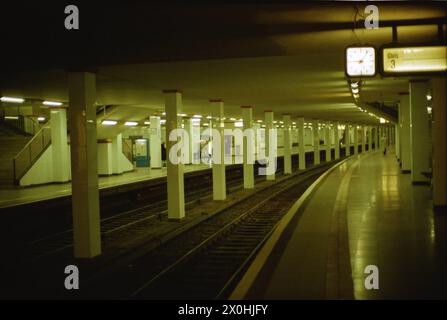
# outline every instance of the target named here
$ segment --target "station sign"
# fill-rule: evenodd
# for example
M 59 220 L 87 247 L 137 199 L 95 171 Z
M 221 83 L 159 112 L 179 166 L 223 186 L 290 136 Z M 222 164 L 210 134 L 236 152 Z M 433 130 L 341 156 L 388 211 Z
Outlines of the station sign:
M 381 58 L 381 73 L 385 76 L 396 76 L 419 75 L 432 75 L 447 72 L 447 45 L 415 45 L 413 46 L 382 46 L 380 54 Z

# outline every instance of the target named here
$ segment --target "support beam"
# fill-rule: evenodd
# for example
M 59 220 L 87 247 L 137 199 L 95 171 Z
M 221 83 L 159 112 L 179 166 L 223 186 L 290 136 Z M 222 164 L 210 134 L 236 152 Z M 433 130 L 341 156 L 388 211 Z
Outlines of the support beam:
M 362 140 L 361 138 L 362 142 L 362 153 L 364 153 L 366 152 L 366 148 L 367 142 L 366 144 L 367 136 L 367 128 L 364 124 L 361 128 Z
M 314 165 L 316 165 L 320 164 L 320 148 L 319 129 L 319 120 L 317 119 L 312 119 L 312 127 L 313 139 L 314 159 Z
M 370 126 L 368 128 L 368 142 L 369 146 L 368 147 L 368 151 L 371 152 L 373 151 L 373 141 L 372 134 L 373 128 L 374 127 Z
M 292 166 L 291 151 L 292 147 L 291 130 L 291 116 L 288 114 L 283 115 L 284 128 L 283 132 L 284 142 L 284 174 L 291 174 L 292 172 Z
M 447 206 L 447 123 L 447 109 L 446 88 L 447 84 L 446 77 L 440 77 L 432 79 L 432 94 L 433 98 L 432 102 L 433 118 L 433 199 L 433 204 L 435 209 L 445 213 Z
M 351 124 L 347 123 L 345 125 L 345 156 L 350 156 L 350 125 Z
M 298 146 L 299 152 L 298 150 L 299 158 L 299 170 L 304 170 L 306 167 L 305 151 L 304 136 L 304 118 L 300 116 L 297 120 L 298 140 Z
M 150 119 L 150 146 L 149 144 L 150 150 L 150 167 L 153 169 L 158 169 L 162 167 L 161 146 L 161 132 L 160 117 L 156 116 L 151 116 Z
M 325 154 L 326 162 L 332 161 L 331 160 L 331 145 L 332 147 L 331 137 L 330 132 L 331 134 L 330 123 L 331 122 L 327 122 L 323 125 L 325 125 L 324 129 L 325 139 Z
M 334 122 L 333 125 L 334 144 L 334 152 L 335 160 L 336 160 L 340 159 L 340 155 L 339 130 L 339 122 Z
M 256 135 L 253 128 L 253 110 L 251 106 L 242 106 L 244 132 L 245 130 L 246 134 L 243 139 L 243 173 L 244 189 L 250 189 L 254 188 L 254 149 L 255 143 L 254 139 Z
M 184 166 L 182 157 L 174 147 L 182 136 L 176 129 L 181 129 L 181 119 L 179 115 L 182 111 L 182 95 L 181 91 L 173 89 L 175 90 L 164 90 L 166 119 L 167 169 L 167 188 L 168 210 L 168 219 L 173 220 L 182 220 L 185 216 L 184 183 Z
M 276 136 L 270 136 L 275 133 L 274 132 L 274 115 L 273 111 L 269 110 L 265 110 L 265 153 L 270 165 L 270 158 L 272 155 L 276 162 L 276 156 L 277 152 L 273 149 L 277 149 L 272 147 L 272 151 L 275 154 L 273 155 L 270 154 L 270 145 L 273 140 L 277 141 L 276 140 Z M 266 180 L 275 180 L 276 176 L 276 170 L 271 174 L 266 174 Z M 266 168 L 266 169 L 268 173 L 268 169 Z M 276 143 L 273 144 L 276 145 Z
M 68 77 L 69 97 L 71 156 L 72 194 L 73 227 L 74 241 L 74 256 L 77 258 L 91 258 L 101 254 L 100 220 L 98 180 L 97 159 L 96 106 L 95 108 L 96 92 L 96 75 L 88 72 L 70 72 Z
M 359 134 L 358 133 L 359 129 L 357 125 L 355 124 L 353 127 L 354 133 L 353 131 L 354 137 L 354 155 L 358 155 L 359 138 Z
M 65 182 L 69 181 L 69 153 L 67 142 L 67 126 L 66 107 L 57 107 L 55 108 L 50 108 L 50 112 L 51 140 L 52 154 L 53 166 L 52 165 L 53 173 L 53 182 Z
M 429 165 L 430 144 L 429 123 L 427 108 L 427 101 L 426 97 L 428 90 L 428 81 L 410 80 L 409 88 L 410 100 L 410 120 L 411 124 L 410 129 L 411 157 L 411 176 L 413 184 L 429 184 L 429 179 L 424 173 L 429 172 L 430 163 Z
M 116 136 L 116 137 L 112 139 L 112 170 L 113 174 L 122 174 L 123 171 L 121 167 L 120 162 L 122 151 L 122 135 L 121 133 Z
M 225 154 L 224 150 L 225 148 L 224 125 L 223 118 L 224 120 L 224 102 L 220 99 L 213 100 L 210 100 L 210 106 L 211 114 L 216 120 L 213 119 L 212 125 L 213 129 L 212 152 L 212 170 L 213 192 L 213 200 L 226 200 L 226 176 L 224 159 L 225 161 Z

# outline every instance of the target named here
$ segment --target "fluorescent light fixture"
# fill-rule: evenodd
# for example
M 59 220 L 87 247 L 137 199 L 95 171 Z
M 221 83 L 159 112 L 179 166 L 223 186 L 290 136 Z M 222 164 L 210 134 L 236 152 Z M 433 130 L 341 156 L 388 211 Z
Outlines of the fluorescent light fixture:
M 43 101 L 43 105 L 50 106 L 62 106 L 62 102 L 50 101 Z
M 204 123 L 201 125 L 205 126 L 209 126 L 209 124 L 208 123 Z
M 352 88 L 358 88 L 358 82 L 351 82 L 350 84 Z
M 19 98 L 3 96 L 3 97 L 0 98 L 0 99 L 2 102 L 19 103 L 23 103 L 25 100 L 23 98 Z
M 17 116 L 5 116 L 4 118 L 8 120 L 18 120 L 19 117 Z
M 150 121 L 144 121 L 145 126 L 146 125 L 150 125 Z M 161 123 L 161 120 L 160 121 Z
M 45 117 L 39 117 L 36 119 L 40 122 L 41 122 L 45 121 Z
M 165 116 L 166 114 L 166 112 L 162 112 L 162 115 Z
M 188 116 L 184 113 L 179 113 L 178 116 L 183 117 Z
M 212 116 L 208 116 L 205 118 L 209 119 L 212 119 Z
M 165 119 L 161 119 L 160 122 L 160 124 L 165 124 L 166 122 L 166 120 Z
M 260 120 L 257 120 L 258 123 L 262 123 L 264 121 Z
M 117 123 L 117 121 L 113 120 L 103 120 L 101 123 L 101 124 L 106 125 L 116 125 Z
M 427 107 L 427 112 L 428 114 L 432 114 L 432 107 L 428 106 Z
M 202 115 L 193 115 L 193 118 L 202 118 Z
M 126 126 L 137 126 L 138 124 L 138 122 L 132 121 L 127 121 L 123 124 Z
M 426 95 L 427 101 L 431 101 L 432 100 L 432 96 L 429 94 Z
M 236 118 L 229 118 L 230 121 L 236 121 Z
M 383 118 L 379 118 L 380 123 L 384 123 L 387 121 Z
M 356 94 L 359 93 L 359 89 L 357 88 L 352 88 L 352 93 Z
M 236 127 L 240 127 L 238 128 L 243 127 L 243 122 L 242 121 L 238 121 L 234 123 L 235 128 Z

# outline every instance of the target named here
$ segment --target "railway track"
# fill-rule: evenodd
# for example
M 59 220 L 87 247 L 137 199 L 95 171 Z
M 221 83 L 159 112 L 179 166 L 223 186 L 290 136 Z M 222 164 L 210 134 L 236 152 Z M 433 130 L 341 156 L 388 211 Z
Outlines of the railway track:
M 102 296 L 106 295 L 113 298 L 123 298 L 123 294 L 127 297 L 142 299 L 203 299 L 224 298 L 244 268 L 288 209 L 313 181 L 333 163 L 329 163 L 292 176 L 266 188 L 213 216 L 142 257 L 135 260 L 126 268 L 120 270 L 104 278 L 101 283 L 91 284 L 94 294 Z M 108 283 L 113 283 L 113 287 L 108 287 Z M 106 280 L 113 276 L 113 281 Z
M 157 202 L 141 206 L 135 209 L 125 211 L 106 218 L 101 219 L 101 235 L 104 242 L 104 239 L 122 231 L 138 227 L 138 225 L 151 220 L 161 220 L 167 216 L 167 206 L 166 199 L 162 199 Z M 73 245 L 73 229 L 69 229 L 49 235 L 31 241 L 26 244 L 26 258 L 32 261 L 58 253 L 71 248 Z M 210 188 L 202 183 L 201 188 L 187 193 L 186 206 L 193 206 L 203 199 L 208 197 L 211 193 Z M 242 181 L 241 174 L 237 175 L 232 174 L 226 188 L 230 190 L 234 190 L 242 186 Z M 236 169 L 234 172 L 235 174 L 242 169 Z M 257 177 L 258 180 L 263 177 Z

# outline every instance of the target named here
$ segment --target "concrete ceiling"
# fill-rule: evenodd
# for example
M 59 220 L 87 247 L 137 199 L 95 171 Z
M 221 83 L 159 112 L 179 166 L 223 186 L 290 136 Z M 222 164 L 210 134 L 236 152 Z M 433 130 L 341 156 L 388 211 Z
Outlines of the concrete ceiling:
M 212 6 L 199 6 L 183 10 L 176 20 L 172 16 L 162 34 L 172 36 L 173 31 L 168 28 L 173 25 L 183 38 L 167 41 L 161 36 L 156 50 L 151 51 L 151 46 L 125 42 L 128 47 L 121 46 L 119 41 L 126 34 L 123 30 L 115 35 L 116 48 L 105 48 L 93 58 L 104 57 L 95 66 L 97 73 L 97 103 L 119 105 L 123 110 L 116 118 L 128 113 L 129 120 L 140 120 L 151 113 L 164 111 L 163 89 L 179 88 L 183 90 L 184 113 L 209 115 L 208 98 L 222 98 L 225 102 L 226 116 L 240 118 L 240 105 L 253 105 L 255 118 L 262 118 L 264 109 L 272 109 L 278 119 L 282 113 L 311 118 L 368 122 L 374 119 L 358 110 L 350 93 L 344 73 L 344 50 L 347 45 L 369 43 L 378 47 L 391 41 L 391 27 L 381 27 L 376 30 L 352 29 L 356 12 L 355 5 L 348 3 L 329 5 L 325 3 L 300 6 L 263 6 L 249 7 L 225 6 L 217 10 L 211 10 Z M 31 68 L 24 70 L 6 68 L 2 78 L 0 94 L 4 95 L 51 100 L 67 101 L 67 77 L 63 67 Z M 379 5 L 381 22 L 385 26 L 388 21 L 427 19 L 446 17 L 445 4 L 384 4 Z M 363 102 L 398 100 L 398 92 L 408 91 L 407 78 L 383 78 L 379 75 L 372 79 L 366 79 L 360 96 Z M 399 43 L 411 43 L 433 41 L 437 40 L 437 25 L 398 27 Z M 208 25 L 212 28 L 225 17 L 231 21 L 225 24 L 228 28 L 216 29 L 217 34 L 209 34 Z M 132 22 L 128 28 L 140 27 L 139 36 L 155 23 Z M 126 107 L 144 108 L 148 111 L 131 113 Z M 162 17 L 167 11 L 166 7 L 156 8 Z M 109 36 L 97 40 L 104 44 L 114 37 Z M 131 13 L 138 15 L 135 10 L 142 9 L 139 4 Z M 118 49 L 123 51 L 123 57 L 117 54 Z M 364 5 L 360 4 L 357 8 L 362 12 Z M 202 43 L 194 38 L 194 31 Z M 178 30 L 183 24 L 186 30 Z

